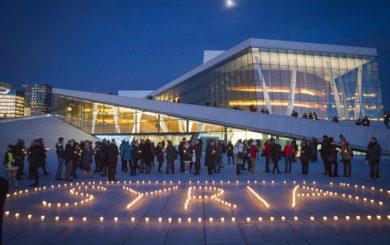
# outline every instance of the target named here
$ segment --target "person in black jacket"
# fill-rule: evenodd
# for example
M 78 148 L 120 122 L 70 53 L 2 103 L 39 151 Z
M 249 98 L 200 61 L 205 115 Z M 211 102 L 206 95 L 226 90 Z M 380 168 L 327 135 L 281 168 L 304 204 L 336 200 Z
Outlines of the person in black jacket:
M 23 173 L 24 169 L 24 161 L 26 152 L 25 145 L 23 139 L 18 139 L 16 144 L 14 148 L 14 153 L 15 163 L 17 167 L 18 165 L 18 169 L 16 177 L 17 180 L 22 180 L 21 176 L 25 174 Z
M 158 143 L 156 149 L 157 162 L 159 163 L 158 168 L 158 172 L 161 173 L 162 173 L 161 168 L 163 164 L 164 160 L 164 150 L 162 146 L 162 143 Z
M 195 144 L 192 149 L 193 153 L 194 155 L 195 153 L 195 164 L 194 162 L 195 171 L 194 175 L 199 175 L 200 173 L 200 160 L 202 153 L 202 146 L 199 140 L 197 139 L 195 142 Z
M 56 149 L 57 160 L 58 162 L 58 166 L 57 168 L 55 180 L 64 180 L 61 178 L 64 161 L 64 151 L 65 153 L 64 144 L 64 139 L 63 137 L 59 137 L 57 144 L 55 145 Z
M 152 162 L 154 162 L 154 151 L 153 146 L 149 139 L 148 139 L 145 141 L 143 153 L 143 157 L 145 165 L 146 174 L 150 174 L 150 173 L 152 166 Z
M 234 161 L 234 147 L 231 141 L 229 141 L 227 147 L 227 151 L 228 165 L 230 165 L 231 160 L 233 165 L 235 164 Z
M 328 136 L 326 135 L 324 135 L 322 139 L 322 142 L 320 151 L 320 155 L 323 162 L 324 170 L 323 175 L 328 175 L 329 173 L 329 168 L 327 158 L 328 140 Z
M 278 140 L 276 140 L 276 141 L 272 143 L 271 148 L 271 159 L 273 160 L 274 166 L 272 172 L 274 175 L 275 171 L 276 169 L 277 171 L 277 173 L 281 173 L 281 172 L 278 167 L 278 161 L 281 160 L 282 154 L 281 149 L 281 145 L 280 145 Z
M 302 168 L 302 173 L 303 175 L 307 175 L 309 170 L 309 162 L 311 158 L 311 153 L 312 151 L 305 141 L 303 141 L 301 147 L 301 153 L 300 157 Z
M 132 160 L 130 164 L 132 165 L 130 167 L 132 170 L 130 174 L 131 175 L 137 175 L 136 170 L 138 167 L 139 153 L 140 155 L 139 148 L 139 144 L 136 140 L 132 142 L 132 147 L 131 156 Z
M 101 163 L 100 161 L 101 167 L 101 176 L 105 177 L 107 175 L 108 167 L 108 157 L 110 145 L 110 141 L 104 139 L 102 144 L 101 153 Z
M 100 167 L 101 163 L 100 165 L 101 159 L 101 142 L 97 142 L 99 141 L 95 142 L 95 146 L 93 150 L 95 151 L 93 151 L 95 162 L 95 168 L 94 172 L 100 172 Z
M 34 141 L 30 149 L 29 150 L 30 154 L 29 155 L 29 159 L 31 167 L 31 173 L 35 180 L 34 185 L 33 183 L 32 187 L 37 186 L 39 185 L 39 181 L 38 170 L 42 165 L 44 161 L 45 157 L 45 151 L 42 144 L 41 144 L 39 140 L 34 140 Z
M 183 172 L 185 171 L 185 167 L 183 157 L 183 148 L 185 144 L 186 140 L 186 138 L 183 138 L 178 147 L 178 150 L 180 154 L 180 171 Z
M 117 181 L 117 179 L 115 177 L 117 164 L 118 160 L 119 150 L 114 139 L 112 139 L 110 145 L 108 145 L 107 159 L 108 167 L 108 180 L 111 181 Z
M 366 162 L 369 164 L 370 168 L 370 176 L 369 176 L 371 180 L 375 180 L 375 178 L 378 178 L 379 180 L 379 164 L 382 152 L 381 149 L 380 145 L 377 143 L 377 139 L 374 137 L 372 137 L 366 151 Z
M 208 174 L 211 175 L 213 174 L 213 171 L 215 162 L 215 158 L 216 150 L 214 140 L 210 140 L 212 141 L 207 145 L 206 149 L 205 164 L 207 167 L 208 165 Z
M 179 153 L 176 149 L 172 144 L 172 142 L 168 140 L 168 145 L 166 149 L 166 154 L 167 164 L 166 173 L 169 174 L 169 170 L 173 171 L 172 172 L 173 175 L 175 171 L 175 169 L 174 162 L 177 157 L 177 153 L 178 155 Z
M 73 167 L 73 163 L 75 158 L 76 153 L 75 150 L 75 141 L 73 140 L 69 140 L 67 145 L 65 146 L 65 150 L 64 155 L 66 168 L 65 181 L 73 181 L 70 178 Z
M 42 169 L 44 173 L 44 175 L 49 175 L 49 173 L 46 168 L 46 157 L 47 159 L 46 151 L 49 150 L 45 148 L 43 139 L 41 138 L 39 138 L 38 141 L 41 145 L 43 149 L 43 158 L 40 160 L 42 161 L 40 165 L 40 166 Z
M 362 121 L 362 126 L 366 126 L 369 127 L 370 125 L 370 121 L 366 115 Z
M 333 137 L 330 137 L 328 140 L 329 143 L 327 151 L 327 158 L 329 169 L 329 176 L 332 177 L 339 177 L 338 172 L 338 164 L 337 159 L 338 151 L 335 144 L 334 143 Z M 333 172 L 332 170 L 333 168 Z

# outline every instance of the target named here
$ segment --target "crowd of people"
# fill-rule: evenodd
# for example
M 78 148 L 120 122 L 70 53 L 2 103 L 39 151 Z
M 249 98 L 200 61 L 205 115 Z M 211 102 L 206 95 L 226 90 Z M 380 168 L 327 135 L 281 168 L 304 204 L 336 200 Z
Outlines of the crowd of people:
M 131 176 L 144 173 L 150 174 L 156 159 L 158 173 L 163 173 L 162 167 L 166 161 L 166 174 L 175 174 L 175 160 L 179 159 L 180 172 L 187 174 L 192 173 L 196 175 L 200 175 L 203 141 L 197 138 L 192 144 L 184 137 L 177 148 L 169 140 L 165 146 L 165 141 L 160 142 L 156 145 L 148 139 L 144 140 L 122 141 L 119 147 L 114 139 L 95 142 L 94 147 L 92 142 L 88 141 L 77 142 L 71 138 L 66 144 L 61 136 L 55 146 L 58 166 L 55 176 L 55 181 L 71 181 L 78 178 L 78 169 L 82 171 L 82 179 L 93 178 L 93 172 L 97 173 L 111 181 L 116 181 L 117 165 L 120 158 L 122 172 L 129 172 Z M 292 173 L 292 162 L 300 161 L 302 174 L 306 176 L 309 172 L 309 162 L 317 162 L 318 147 L 323 164 L 324 170 L 323 174 L 332 177 L 339 177 L 338 164 L 339 159 L 343 164 L 343 177 L 351 177 L 351 161 L 353 157 L 353 151 L 350 145 L 343 135 L 339 136 L 340 147 L 336 145 L 334 138 L 324 135 L 320 146 L 316 138 L 302 140 L 298 147 L 296 139 L 286 142 L 283 149 L 278 139 L 270 138 L 260 148 L 260 141 L 250 140 L 246 141 L 238 140 L 234 146 L 230 140 L 226 146 L 223 140 L 210 140 L 206 146 L 204 164 L 207 168 L 209 175 L 219 174 L 224 165 L 224 160 L 227 156 L 227 164 L 235 165 L 236 174 L 240 175 L 243 170 L 250 174 L 256 174 L 257 162 L 262 156 L 265 160 L 265 173 L 282 173 L 283 168 L 278 165 L 284 157 L 284 173 Z M 22 175 L 27 175 L 24 171 L 24 163 L 26 155 L 29 163 L 28 179 L 34 179 L 32 186 L 39 186 L 39 180 L 38 170 L 42 168 L 44 176 L 49 174 L 46 168 L 46 153 L 49 149 L 44 147 L 43 139 L 34 140 L 29 148 L 26 148 L 22 139 L 18 139 L 16 145 L 9 145 L 4 159 L 4 164 L 6 168 L 11 189 L 17 189 L 17 180 L 23 180 Z M 379 177 L 379 163 L 381 155 L 381 148 L 373 136 L 366 150 L 366 160 L 370 167 L 370 178 L 374 180 Z M 95 170 L 91 169 L 94 160 Z

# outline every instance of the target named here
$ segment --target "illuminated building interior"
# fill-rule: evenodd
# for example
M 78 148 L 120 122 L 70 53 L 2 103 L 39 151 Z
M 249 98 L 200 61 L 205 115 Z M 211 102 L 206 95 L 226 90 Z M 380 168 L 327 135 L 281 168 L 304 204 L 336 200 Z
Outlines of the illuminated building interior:
M 226 57 L 209 61 L 190 72 L 188 76 L 182 75 L 183 79 L 179 78 L 152 93 L 156 100 L 173 102 L 178 100 L 182 103 L 215 106 L 225 108 L 231 108 L 238 105 L 242 110 L 248 110 L 249 106 L 256 106 L 259 112 L 263 107 L 273 114 L 286 115 L 290 116 L 294 109 L 300 114 L 314 112 L 322 119 L 331 119 L 335 116 L 343 120 L 353 120 L 367 116 L 373 120 L 380 120 L 383 116 L 383 106 L 376 50 L 375 49 L 328 45 L 295 43 L 280 41 L 275 41 L 275 46 L 283 46 L 283 48 L 271 48 L 269 44 L 272 40 L 261 41 L 251 43 L 240 49 L 234 47 Z M 297 48 L 300 44 L 307 47 L 303 49 Z M 262 47 L 261 42 L 265 43 L 267 47 Z

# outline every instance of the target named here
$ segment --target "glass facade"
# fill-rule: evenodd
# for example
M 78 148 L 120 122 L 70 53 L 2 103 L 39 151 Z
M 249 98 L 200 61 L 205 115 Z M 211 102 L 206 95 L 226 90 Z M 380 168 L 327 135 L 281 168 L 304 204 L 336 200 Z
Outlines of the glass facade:
M 290 116 L 293 110 L 300 114 L 314 112 L 322 119 L 331 119 L 335 116 L 343 120 L 353 120 L 367 116 L 373 120 L 381 120 L 383 116 L 383 108 L 377 56 L 351 55 L 336 53 L 327 53 L 252 47 L 238 53 L 162 92 L 154 96 L 155 100 L 168 101 L 179 101 L 183 103 L 206 105 L 228 108 L 239 105 L 241 109 L 246 110 L 253 104 L 259 111 L 263 108 L 268 110 L 271 114 L 277 114 Z
M 163 140 L 170 140 L 177 145 L 184 136 L 188 139 L 202 138 L 206 143 L 208 139 L 217 139 L 235 142 L 239 139 L 252 139 L 263 140 L 269 138 L 271 135 L 234 128 L 181 118 L 174 117 L 159 113 L 155 113 L 124 107 L 75 98 L 52 94 L 52 109 L 51 113 L 55 116 L 77 127 L 88 133 L 96 136 L 100 138 L 114 138 L 119 139 L 125 137 L 127 140 L 132 138 L 143 139 L 148 138 L 155 142 Z
M 0 93 L 0 118 L 19 117 L 25 116 L 24 115 L 24 100 L 23 93 L 18 91 L 13 90 L 9 90 L 3 93 Z
M 31 108 L 32 111 L 39 111 L 43 113 L 50 111 L 50 100 L 51 96 L 50 95 L 53 87 L 47 84 L 28 83 L 22 85 L 23 92 L 25 97 L 25 107 L 27 108 Z

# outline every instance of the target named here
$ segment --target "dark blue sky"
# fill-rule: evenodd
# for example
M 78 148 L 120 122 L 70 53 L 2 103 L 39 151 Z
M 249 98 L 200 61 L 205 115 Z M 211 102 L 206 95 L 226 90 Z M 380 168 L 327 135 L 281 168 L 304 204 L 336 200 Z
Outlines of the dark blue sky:
M 172 80 L 200 64 L 205 49 L 227 49 L 249 38 L 262 38 L 372 47 L 378 48 L 384 104 L 386 109 L 390 109 L 390 99 L 387 95 L 390 91 L 390 1 L 314 1 L 284 0 L 280 1 L 236 0 L 236 6 L 227 10 L 224 0 L 204 0 L 188 1 L 184 0 L 90 1 L 65 1 L 1 0 L 0 5 L 0 81 L 10 82 L 15 87 L 19 87 L 21 83 L 34 81 L 51 84 L 55 87 L 82 90 L 115 92 L 119 89 L 155 89 Z

